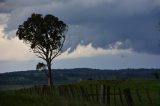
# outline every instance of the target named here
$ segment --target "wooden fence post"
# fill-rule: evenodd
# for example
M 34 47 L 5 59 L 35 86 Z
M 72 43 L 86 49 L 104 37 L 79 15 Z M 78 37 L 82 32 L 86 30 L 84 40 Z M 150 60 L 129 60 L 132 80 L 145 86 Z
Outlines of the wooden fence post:
M 119 90 L 119 95 L 122 106 L 124 106 L 122 93 L 121 90 L 121 88 L 117 89 Z
M 100 85 L 99 94 L 99 100 L 100 104 L 104 103 L 105 100 L 103 99 L 105 98 L 104 91 L 104 86 L 102 85 Z
M 116 87 L 114 85 L 114 102 L 115 106 L 116 106 Z
M 96 93 L 97 103 L 99 100 L 99 89 L 97 84 L 96 86 Z
M 88 94 L 81 85 L 80 87 L 82 94 L 83 98 L 85 98 L 88 102 L 90 100 Z
M 128 105 L 129 106 L 134 106 L 134 103 L 132 98 L 130 89 L 129 88 L 125 88 L 127 89 L 124 89 L 124 93 L 126 100 L 126 101 Z
M 136 91 L 137 97 L 141 105 L 143 105 L 143 102 L 140 94 L 139 89 L 136 89 Z
M 110 86 L 108 86 L 107 89 L 107 105 L 110 106 Z
M 105 103 L 106 95 L 106 87 L 107 86 L 103 85 L 103 103 Z
M 90 94 L 92 102 L 93 101 L 96 100 L 94 98 L 94 94 L 93 85 L 90 84 L 90 88 L 91 92 Z
M 153 106 L 152 100 L 149 93 L 148 89 L 145 88 L 146 94 L 147 96 L 151 106 Z

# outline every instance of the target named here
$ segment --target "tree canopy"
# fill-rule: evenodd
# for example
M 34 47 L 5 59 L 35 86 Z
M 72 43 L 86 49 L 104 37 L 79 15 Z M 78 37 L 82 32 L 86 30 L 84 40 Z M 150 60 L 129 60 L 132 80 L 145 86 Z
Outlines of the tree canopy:
M 18 29 L 16 34 L 20 40 L 24 40 L 22 41 L 29 46 L 38 57 L 46 61 L 48 68 L 48 78 L 51 77 L 51 63 L 53 59 L 62 53 L 62 49 L 65 39 L 65 33 L 67 30 L 67 26 L 64 22 L 60 20 L 56 17 L 52 15 L 49 14 L 49 15 L 42 16 L 41 14 L 37 14 L 33 13 L 22 25 L 20 25 Z
M 30 18 L 21 25 L 19 27 L 16 33 L 20 40 L 23 40 L 24 42 L 25 43 L 30 46 L 30 47 L 34 52 L 38 54 L 38 57 L 43 59 L 46 60 L 50 59 L 51 62 L 56 56 L 58 56 L 62 49 L 64 41 L 65 41 L 65 37 L 64 33 L 67 29 L 67 25 L 62 21 L 61 21 L 56 17 L 52 15 L 47 15 L 44 17 L 40 14 L 32 14 Z

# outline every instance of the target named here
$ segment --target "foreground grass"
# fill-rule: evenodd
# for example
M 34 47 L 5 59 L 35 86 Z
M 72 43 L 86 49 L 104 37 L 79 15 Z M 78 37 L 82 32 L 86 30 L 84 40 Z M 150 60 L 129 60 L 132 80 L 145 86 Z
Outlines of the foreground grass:
M 98 80 L 94 81 L 90 80 L 92 81 L 82 81 L 78 83 L 75 84 L 78 85 L 86 86 L 93 85 L 104 85 L 114 87 L 119 87 L 124 89 L 125 88 L 130 88 L 134 89 L 141 88 L 139 89 L 146 88 L 150 90 L 152 90 L 159 91 L 160 89 L 160 80 Z
M 61 97 L 57 95 L 58 96 L 41 96 L 31 95 L 33 96 L 29 95 L 25 95 L 18 93 L 16 93 L 12 91 L 7 91 L 9 92 L 0 92 L 0 106 L 99 106 L 99 104 L 98 103 L 94 103 L 82 100 L 71 100 Z
M 115 95 L 110 95 L 111 101 L 111 106 L 128 106 L 127 104 L 124 95 L 122 98 L 124 104 L 121 104 L 121 102 L 117 93 L 119 93 L 118 89 L 124 90 L 122 89 L 130 88 L 135 106 L 160 106 L 160 81 L 158 80 L 124 80 L 126 81 L 118 80 L 114 80 L 110 81 L 106 80 L 103 80 L 99 81 L 82 81 L 78 83 L 67 85 L 65 85 L 57 86 L 51 89 L 47 87 L 44 88 L 39 86 L 37 87 L 27 88 L 18 90 L 14 90 L 0 91 L 0 106 L 98 106 L 105 105 L 100 103 L 99 99 L 101 95 L 90 96 L 84 95 L 81 93 L 81 89 L 79 88 L 83 88 L 84 92 L 88 94 L 97 94 L 97 92 L 101 92 L 100 87 L 102 85 L 109 86 L 111 89 L 110 93 Z M 140 103 L 137 97 L 136 90 L 138 89 L 141 95 L 142 103 Z M 149 93 L 150 97 L 152 101 L 152 105 L 148 99 L 145 88 L 146 89 L 147 89 Z

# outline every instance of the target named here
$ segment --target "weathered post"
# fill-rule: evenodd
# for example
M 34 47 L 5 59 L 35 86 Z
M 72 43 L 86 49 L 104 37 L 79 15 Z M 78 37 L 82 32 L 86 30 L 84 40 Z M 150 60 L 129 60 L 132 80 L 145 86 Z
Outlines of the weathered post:
M 122 106 L 124 106 L 122 93 L 121 90 L 121 88 L 117 89 L 119 90 L 119 95 Z
M 134 106 L 133 98 L 132 98 L 130 89 L 129 88 L 125 88 L 127 89 L 124 89 L 124 95 L 126 99 L 126 101 L 128 105 L 129 106 Z
M 107 105 L 110 106 L 110 86 L 108 86 L 107 89 Z

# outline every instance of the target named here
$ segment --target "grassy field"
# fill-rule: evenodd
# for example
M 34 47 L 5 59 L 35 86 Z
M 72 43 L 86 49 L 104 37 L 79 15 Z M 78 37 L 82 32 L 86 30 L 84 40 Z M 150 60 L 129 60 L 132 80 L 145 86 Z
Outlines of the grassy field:
M 29 86 L 20 86 L 16 85 L 4 86 L 1 85 L 0 88 L 4 91 L 0 91 L 0 106 L 105 106 L 103 105 L 112 106 L 160 106 L 160 81 L 158 80 L 106 80 L 102 80 L 100 81 L 82 81 L 74 84 L 66 85 L 61 85 L 50 88 L 46 86 L 37 86 L 33 87 Z

